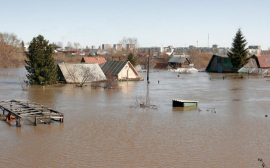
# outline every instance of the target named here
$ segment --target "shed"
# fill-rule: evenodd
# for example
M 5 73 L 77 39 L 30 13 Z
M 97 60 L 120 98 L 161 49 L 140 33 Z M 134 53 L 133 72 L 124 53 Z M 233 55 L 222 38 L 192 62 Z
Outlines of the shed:
M 226 55 L 213 55 L 207 67 L 206 68 L 206 72 L 211 72 L 224 73 L 233 72 L 233 66 L 228 56 Z
M 129 61 L 108 61 L 102 66 L 101 70 L 102 69 L 104 73 L 107 77 L 111 75 L 114 79 L 120 80 L 131 79 L 136 79 L 138 75 L 138 73 L 133 66 Z
M 80 83 L 83 81 L 88 82 L 99 81 L 103 81 L 107 79 L 105 75 L 98 64 L 97 63 L 85 64 L 79 64 L 65 63 L 62 63 L 58 64 L 58 71 L 59 81 L 63 81 L 67 83 Z
M 190 63 L 189 59 L 186 57 L 172 57 L 168 62 L 169 65 L 173 68 L 188 68 Z

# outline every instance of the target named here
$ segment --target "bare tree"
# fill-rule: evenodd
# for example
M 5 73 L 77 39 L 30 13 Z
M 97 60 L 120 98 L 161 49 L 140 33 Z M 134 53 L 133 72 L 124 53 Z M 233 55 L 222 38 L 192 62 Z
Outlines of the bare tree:
M 74 42 L 73 45 L 75 49 L 78 49 L 80 47 L 80 43 L 76 42 Z
M 6 33 L 0 33 L 0 65 L 7 67 L 11 65 L 12 66 L 17 66 L 22 63 L 22 61 L 23 49 L 21 44 L 21 40 L 19 40 L 15 34 L 11 33 L 12 34 Z
M 107 76 L 107 79 L 105 84 L 105 88 L 109 89 L 113 89 L 118 87 L 118 84 L 114 78 L 112 74 L 113 73 L 109 73 L 105 76 Z
M 63 43 L 61 42 L 57 42 L 57 45 L 62 48 L 63 48 Z
M 189 59 L 191 62 L 192 63 L 193 63 L 195 68 L 200 69 L 206 68 L 206 67 L 208 64 L 211 58 L 212 54 L 204 52 L 194 50 L 190 52 L 189 55 Z
M 137 48 L 139 44 L 138 43 L 138 39 L 135 37 L 131 38 L 133 37 L 130 37 L 126 38 L 128 37 L 123 37 L 123 39 L 119 41 L 119 44 L 122 44 L 123 47 L 126 47 L 127 44 L 135 44 L 135 45 Z
M 25 77 L 19 77 L 20 84 L 23 91 L 27 91 L 29 87 L 30 84 L 28 79 Z
M 67 48 L 68 46 L 70 51 L 71 50 L 73 49 L 73 45 L 72 42 L 68 41 L 70 42 L 67 42 Z
M 94 81 L 99 80 L 98 72 L 95 69 L 83 64 L 73 64 L 75 65 L 69 64 L 68 67 L 66 63 L 65 66 L 67 70 L 68 74 L 67 78 L 73 81 L 73 83 L 78 83 L 80 84 L 75 86 L 82 87 L 86 82 L 90 82 Z

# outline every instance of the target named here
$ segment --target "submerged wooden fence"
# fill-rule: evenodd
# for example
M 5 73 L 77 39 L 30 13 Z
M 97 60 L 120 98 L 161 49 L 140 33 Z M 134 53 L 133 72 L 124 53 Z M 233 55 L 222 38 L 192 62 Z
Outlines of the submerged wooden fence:
M 36 125 L 39 123 L 46 123 L 50 124 L 52 120 L 53 121 L 58 121 L 62 123 L 64 119 L 64 114 L 47 107 L 37 103 L 26 100 L 7 100 L 5 101 L 0 101 L 0 108 L 3 112 L 2 116 L 6 117 L 6 121 L 16 120 L 16 126 L 19 127 L 21 126 L 21 119 L 23 118 L 27 118 L 32 120 L 34 125 Z

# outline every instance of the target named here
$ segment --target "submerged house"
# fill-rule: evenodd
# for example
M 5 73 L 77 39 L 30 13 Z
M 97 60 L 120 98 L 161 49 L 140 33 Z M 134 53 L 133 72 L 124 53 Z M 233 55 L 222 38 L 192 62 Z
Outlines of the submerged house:
M 188 57 L 172 57 L 168 62 L 169 65 L 173 68 L 189 68 L 190 61 L 189 61 Z
M 213 55 L 207 67 L 206 68 L 206 72 L 211 72 L 224 73 L 233 72 L 233 66 L 228 56 L 226 55 Z
M 256 54 L 252 56 L 253 57 L 250 57 L 255 59 L 257 63 L 259 68 L 265 69 L 269 69 L 270 71 L 270 55 L 268 54 Z
M 98 64 L 97 63 L 85 64 L 79 64 L 65 63 L 61 63 L 59 64 L 58 65 L 58 71 L 59 81 L 61 81 L 67 83 L 76 83 L 87 82 L 102 81 L 107 80 L 106 76 L 105 75 Z
M 138 73 L 133 66 L 129 61 L 108 61 L 104 64 L 103 64 L 101 68 L 104 73 L 107 77 L 107 78 L 112 77 L 113 79 L 120 80 L 137 80 L 138 78 Z
M 106 62 L 106 59 L 103 57 L 83 57 L 81 61 L 83 63 L 96 63 L 101 64 Z
M 251 56 L 248 63 L 243 67 L 237 71 L 240 73 L 258 74 L 268 74 L 270 69 L 270 55 L 266 54 L 260 54 L 262 55 L 256 54 L 252 56 Z

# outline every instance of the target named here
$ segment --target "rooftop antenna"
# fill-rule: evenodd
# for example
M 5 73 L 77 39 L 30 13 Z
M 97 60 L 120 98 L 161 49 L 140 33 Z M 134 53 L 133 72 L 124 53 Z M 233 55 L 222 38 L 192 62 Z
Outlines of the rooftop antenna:
M 209 47 L 209 32 L 208 34 L 208 49 Z

